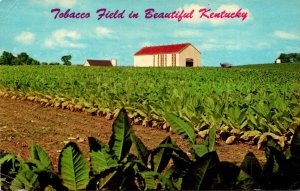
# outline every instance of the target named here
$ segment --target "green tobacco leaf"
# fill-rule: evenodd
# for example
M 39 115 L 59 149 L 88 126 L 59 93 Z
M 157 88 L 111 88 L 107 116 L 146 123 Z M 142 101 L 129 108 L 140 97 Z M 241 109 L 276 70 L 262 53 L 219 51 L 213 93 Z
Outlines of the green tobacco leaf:
M 14 173 L 16 170 L 17 172 L 17 166 L 19 166 L 20 162 L 23 162 L 19 160 L 21 159 L 18 159 L 16 155 L 12 154 L 3 154 L 0 159 L 0 161 L 1 173 L 5 174 L 9 175 L 7 174 Z
M 291 179 L 293 179 L 293 186 L 289 189 L 299 189 L 300 187 L 300 181 L 299 183 L 300 177 L 300 127 L 297 127 L 294 133 L 290 148 L 290 151 L 291 155 L 288 160 L 290 170 L 288 171 Z
M 147 148 L 139 138 L 133 133 L 131 135 L 131 139 L 136 150 L 137 154 L 139 158 L 143 163 L 146 167 L 147 165 L 148 160 L 149 152 Z
M 114 177 L 117 173 L 117 170 L 113 168 L 111 169 L 110 169 L 101 174 L 101 176 L 97 183 L 97 190 L 101 190 L 108 186 L 108 185 L 110 182 Z
M 272 147 L 267 147 L 265 152 L 266 154 L 267 161 L 264 167 L 264 172 L 268 174 L 277 174 L 282 173 L 283 170 L 286 169 L 287 162 L 285 157 L 282 152 L 277 150 L 276 148 Z
M 119 162 L 120 161 L 127 155 L 128 155 L 132 144 L 131 137 L 132 129 L 129 123 L 127 115 L 125 109 L 121 109 L 118 115 L 113 124 L 113 132 L 110 139 L 109 144 L 110 149 L 111 149 L 118 158 Z
M 63 185 L 67 187 L 70 191 L 71 190 L 85 189 L 89 182 L 89 172 L 90 170 L 88 164 L 83 155 L 76 144 L 72 142 L 69 142 L 63 149 L 59 157 L 59 174 L 60 174 L 63 181 Z
M 88 141 L 90 150 L 90 152 L 93 151 L 98 152 L 96 151 L 101 151 L 103 147 L 107 147 L 108 149 L 108 146 L 107 145 L 103 143 L 99 140 L 93 137 L 88 137 Z
M 167 114 L 166 119 L 166 120 L 170 125 L 171 126 L 173 131 L 177 134 L 181 136 L 185 139 L 189 141 L 190 143 L 194 144 L 196 139 L 196 137 L 195 133 L 194 128 L 184 121 L 175 115 L 173 114 Z
M 53 166 L 51 161 L 49 157 L 45 151 L 39 146 L 37 145 L 33 145 L 30 150 L 31 155 L 31 159 L 35 160 L 40 162 L 44 168 L 48 170 L 53 171 Z
M 182 176 L 183 178 L 186 174 L 190 166 L 192 161 L 187 157 L 185 156 L 174 152 L 171 156 L 172 156 L 172 158 L 174 165 L 172 165 L 172 167 L 166 171 L 165 176 L 168 178 L 170 178 L 176 181 L 177 180 L 181 179 L 182 181 Z M 180 186 L 177 188 L 181 188 L 181 184 L 180 184 L 176 186 Z M 175 182 L 174 183 L 175 185 Z
M 218 189 L 231 190 L 238 189 L 236 184 L 240 173 L 241 169 L 234 164 L 229 162 L 220 162 L 216 165 L 215 165 L 205 178 L 203 182 L 203 189 L 215 189 L 220 190 Z
M 262 173 L 262 169 L 259 163 L 259 162 L 255 156 L 252 152 L 248 152 L 243 161 L 240 167 L 241 169 L 258 182 L 261 180 Z
M 290 150 L 291 152 L 291 154 L 293 157 L 300 158 L 300 127 L 299 125 L 296 129 L 294 134 L 293 137 L 291 144 Z
M 92 170 L 95 175 L 99 174 L 106 170 L 112 168 L 110 167 L 114 167 L 118 166 L 118 163 L 114 156 L 111 154 L 109 149 L 108 145 L 103 144 L 102 142 L 92 137 L 89 137 L 88 140 L 89 140 L 90 154 L 91 162 L 91 166 Z
M 172 151 L 172 149 L 167 147 L 159 147 L 160 145 L 171 144 L 172 142 L 170 137 L 167 137 L 166 139 L 161 142 L 159 146 L 152 151 L 151 156 L 150 165 L 151 163 L 151 169 L 155 172 L 162 172 L 168 164 L 170 160 Z
M 18 172 L 18 173 L 16 177 L 12 182 L 10 188 L 12 190 L 20 190 L 24 189 L 28 191 L 33 191 L 38 189 L 39 187 L 38 175 L 28 168 L 25 168 Z
M 173 161 L 173 163 L 172 167 L 167 170 L 164 175 L 168 178 L 176 179 L 181 178 L 185 175 L 189 168 L 189 166 L 191 163 L 191 161 L 187 154 L 173 142 L 172 144 L 163 144 L 158 146 L 158 147 L 163 148 L 163 147 L 166 148 L 171 149 L 174 151 L 171 153 L 171 157 Z
M 189 152 L 194 156 L 194 158 L 198 157 L 200 158 L 202 157 L 209 152 L 208 147 L 204 145 L 192 145 L 192 147 Z
M 183 190 L 198 190 L 202 189 L 203 184 L 204 184 L 203 180 L 204 180 L 206 175 L 207 175 L 209 170 L 219 163 L 219 160 L 216 152 L 215 151 L 213 152 L 208 153 L 194 162 L 191 166 L 189 170 L 186 174 L 187 175 L 183 178 L 182 189 Z
M 159 173 L 150 171 L 145 171 L 147 172 L 143 172 L 139 173 L 143 180 L 145 185 L 144 188 L 144 190 L 156 190 L 160 189 L 167 190 L 174 190 L 174 186 L 173 186 L 171 181 L 167 178 Z
M 210 128 L 208 135 L 205 139 L 204 144 L 207 148 L 209 152 L 215 151 L 214 150 L 215 141 L 216 135 L 216 126 L 214 126 Z
M 272 147 L 278 151 L 281 152 L 282 151 L 280 145 L 276 142 L 275 141 L 272 137 L 273 136 L 267 135 L 267 142 L 266 147 Z
M 249 176 L 249 174 L 248 174 L 242 170 L 240 170 L 240 172 L 237 178 L 236 185 L 235 184 L 236 188 L 236 189 L 247 190 L 251 190 L 258 189 L 259 187 L 259 186 L 255 181 L 254 177 Z

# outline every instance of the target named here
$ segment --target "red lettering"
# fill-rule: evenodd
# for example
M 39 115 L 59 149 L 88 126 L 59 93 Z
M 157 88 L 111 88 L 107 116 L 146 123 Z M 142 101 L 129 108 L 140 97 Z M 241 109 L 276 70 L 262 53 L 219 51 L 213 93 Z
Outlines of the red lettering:
M 206 9 L 206 8 L 200 9 L 199 12 L 201 15 L 200 16 L 201 19 L 202 17 L 211 18 L 207 15 L 207 12 L 209 12 L 211 9 Z M 202 13 L 202 14 L 201 14 Z
M 95 12 L 98 13 L 98 20 L 99 20 L 103 18 L 114 19 L 123 19 L 124 17 L 125 10 L 124 9 L 121 13 L 119 10 L 114 11 L 116 12 L 107 11 L 107 9 L 103 8 L 99 9 Z
M 64 18 L 66 19 L 70 18 L 75 19 L 79 19 L 90 18 L 90 14 L 89 12 L 85 13 L 76 12 L 72 12 L 70 11 L 72 10 L 68 9 L 64 12 L 60 12 L 62 11 L 58 8 L 56 8 L 51 10 L 51 13 L 55 13 L 54 19 L 60 18 Z

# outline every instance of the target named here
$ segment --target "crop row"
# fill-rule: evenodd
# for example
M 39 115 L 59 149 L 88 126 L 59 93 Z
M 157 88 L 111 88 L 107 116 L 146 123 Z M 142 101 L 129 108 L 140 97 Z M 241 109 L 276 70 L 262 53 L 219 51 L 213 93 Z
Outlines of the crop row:
M 285 136 L 293 132 L 295 128 L 300 122 L 300 85 L 299 64 L 286 64 L 285 66 L 267 65 L 255 67 L 243 67 L 226 70 L 218 68 L 124 68 L 90 68 L 76 66 L 72 67 L 26 66 L 10 67 L 4 66 L 0 67 L 0 87 L 3 95 L 9 95 L 15 98 L 32 100 L 56 107 L 84 111 L 94 114 L 104 115 L 110 118 L 122 108 L 126 108 L 129 113 L 129 117 L 135 122 L 148 126 L 166 126 L 164 122 L 167 113 L 173 113 L 182 118 L 194 126 L 198 135 L 205 136 L 211 126 L 217 126 L 219 133 L 227 133 L 236 134 L 247 140 L 259 137 L 262 133 L 271 132 L 280 136 Z

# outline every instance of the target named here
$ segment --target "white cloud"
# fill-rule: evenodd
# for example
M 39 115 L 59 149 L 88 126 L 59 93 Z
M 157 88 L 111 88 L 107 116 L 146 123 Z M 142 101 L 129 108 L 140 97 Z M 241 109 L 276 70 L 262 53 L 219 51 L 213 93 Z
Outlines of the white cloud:
M 185 30 L 180 30 L 176 31 L 171 35 L 174 37 L 197 37 L 201 36 L 199 32 L 200 31 L 187 29 Z
M 205 17 L 200 18 L 201 14 L 200 12 L 199 14 L 199 10 L 204 9 L 210 9 L 212 10 L 207 13 L 208 16 L 211 12 L 220 13 L 224 11 L 224 10 L 228 13 L 233 13 L 238 11 L 241 7 L 235 4 L 231 4 L 223 5 L 220 6 L 216 9 L 212 9 L 209 7 L 199 6 L 201 5 L 195 4 L 187 4 L 182 8 L 177 9 L 178 11 L 183 9 L 187 12 L 194 10 L 194 17 L 191 19 L 185 19 L 184 22 L 190 23 L 192 24 L 203 23 L 207 22 L 212 24 L 215 25 L 222 25 L 237 20 L 241 23 L 244 23 L 250 20 L 252 20 L 252 15 L 249 9 L 242 8 L 242 10 L 240 11 L 247 13 L 247 18 L 243 21 L 242 22 L 242 18 L 237 19 L 237 18 L 232 19 L 224 18 L 211 18 L 209 19 Z
M 35 34 L 30 32 L 22 32 L 22 33 L 17 36 L 16 36 L 15 40 L 21 43 L 29 45 L 27 44 L 29 44 L 33 43 L 35 39 Z
M 65 8 L 69 8 L 74 7 L 77 2 L 77 0 L 32 0 L 33 2 L 45 5 L 57 5 Z
M 300 41 L 300 34 L 296 34 L 283 31 L 275 31 L 274 34 L 275 36 L 283 39 L 290 40 L 296 40 Z
M 48 38 L 44 41 L 44 45 L 49 48 L 60 47 L 79 48 L 85 48 L 86 46 L 87 45 L 80 43 L 78 43 L 72 42 L 78 40 L 82 37 L 81 36 L 78 32 L 74 31 L 69 31 L 65 29 L 60 29 L 53 32 L 50 38 Z
M 102 38 L 108 37 L 112 37 L 112 35 L 113 31 L 107 28 L 103 27 L 97 27 L 96 29 L 96 33 L 97 37 Z

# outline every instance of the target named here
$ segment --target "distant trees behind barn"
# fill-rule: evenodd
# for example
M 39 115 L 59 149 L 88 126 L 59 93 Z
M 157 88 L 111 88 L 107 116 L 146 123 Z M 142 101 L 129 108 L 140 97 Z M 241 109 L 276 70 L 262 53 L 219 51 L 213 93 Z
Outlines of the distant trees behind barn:
M 300 53 L 288 53 L 290 54 L 281 53 L 279 57 L 276 59 L 275 63 L 279 64 L 280 63 L 289 63 L 300 62 Z

